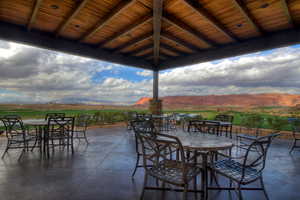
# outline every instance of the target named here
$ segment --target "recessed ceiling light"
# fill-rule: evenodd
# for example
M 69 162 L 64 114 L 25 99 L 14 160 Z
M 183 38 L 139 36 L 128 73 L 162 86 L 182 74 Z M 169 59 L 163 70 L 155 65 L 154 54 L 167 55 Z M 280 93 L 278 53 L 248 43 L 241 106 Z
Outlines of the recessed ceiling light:
M 54 4 L 50 6 L 52 7 L 50 8 L 54 9 L 58 9 L 59 7 L 59 6 Z
M 260 8 L 267 8 L 269 5 L 269 3 L 265 3 L 261 5 Z

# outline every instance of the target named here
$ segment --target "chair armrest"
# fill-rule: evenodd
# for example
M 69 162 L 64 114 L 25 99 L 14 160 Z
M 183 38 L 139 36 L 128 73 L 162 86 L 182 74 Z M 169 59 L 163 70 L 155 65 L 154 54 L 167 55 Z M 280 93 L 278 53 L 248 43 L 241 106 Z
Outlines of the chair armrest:
M 236 136 L 238 138 L 239 138 L 251 140 L 255 140 L 258 138 L 256 136 L 248 135 L 244 135 L 241 134 Z

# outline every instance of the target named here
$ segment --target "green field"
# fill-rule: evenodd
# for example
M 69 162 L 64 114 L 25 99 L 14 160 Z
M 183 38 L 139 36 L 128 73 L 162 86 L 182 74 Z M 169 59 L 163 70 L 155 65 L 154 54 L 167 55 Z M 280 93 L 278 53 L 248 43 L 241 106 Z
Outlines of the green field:
M 52 109 L 43 109 L 35 108 L 32 105 L 31 108 L 27 108 L 7 106 L 0 106 L 0 116 L 7 115 L 18 115 L 22 117 L 22 119 L 43 118 L 45 117 L 46 113 L 64 113 L 68 116 L 77 116 L 81 114 L 86 114 L 91 115 L 93 120 L 91 123 L 94 124 L 102 124 L 113 123 L 127 120 L 126 119 L 126 115 L 124 113 L 127 111 L 133 111 L 141 113 L 146 113 L 149 111 L 145 109 L 138 109 L 131 107 L 120 108 L 110 109 L 89 109 L 85 108 L 77 109 L 64 109 L 60 108 Z M 247 112 L 230 110 L 231 111 L 221 112 L 214 109 L 192 110 L 164 110 L 164 113 L 187 113 L 200 114 L 203 118 L 208 119 L 214 119 L 217 114 L 224 113 L 234 116 L 234 125 L 239 125 L 251 127 L 259 126 L 260 128 L 264 128 L 284 130 L 292 130 L 291 126 L 287 120 L 288 116 L 282 116 L 274 115 L 266 113 L 260 111 L 265 110 L 275 109 L 270 107 L 266 107 Z M 245 120 L 253 115 L 262 119 L 262 123 L 258 124 L 253 124 L 245 122 Z

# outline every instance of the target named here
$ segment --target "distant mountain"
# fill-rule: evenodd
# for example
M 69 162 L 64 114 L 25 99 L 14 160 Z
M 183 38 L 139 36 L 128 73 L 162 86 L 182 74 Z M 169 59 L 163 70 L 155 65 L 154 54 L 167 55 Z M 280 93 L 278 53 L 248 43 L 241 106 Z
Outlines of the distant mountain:
M 241 106 L 245 107 L 270 106 L 295 106 L 300 103 L 300 95 L 289 94 L 275 93 L 267 93 L 263 94 L 248 94 L 226 95 L 218 95 L 196 96 L 170 96 L 162 97 L 164 107 L 174 107 L 195 106 Z M 151 98 L 143 97 L 135 103 L 135 105 L 142 106 L 147 106 Z

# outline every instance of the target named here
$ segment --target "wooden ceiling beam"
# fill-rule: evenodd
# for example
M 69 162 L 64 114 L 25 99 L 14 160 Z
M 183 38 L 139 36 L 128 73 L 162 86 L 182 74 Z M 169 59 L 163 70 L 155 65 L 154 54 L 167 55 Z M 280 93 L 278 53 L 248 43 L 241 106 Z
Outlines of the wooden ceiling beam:
M 170 59 L 165 62 L 160 63 L 160 70 L 171 68 L 179 67 L 196 64 L 209 61 L 247 54 L 255 52 L 277 48 L 296 44 L 300 44 L 300 29 L 296 28 L 277 32 L 263 36 L 246 40 L 240 42 L 228 44 L 218 48 L 210 49 L 183 57 L 175 58 Z
M 122 0 L 116 7 L 111 10 L 107 15 L 100 19 L 100 21 L 90 30 L 86 33 L 84 35 L 80 40 L 80 42 L 82 42 L 86 39 L 92 36 L 93 35 L 106 25 L 110 23 L 112 19 L 113 19 L 119 14 L 130 6 L 137 1 L 135 0 Z
M 232 0 L 232 2 L 234 5 L 236 7 L 246 20 L 248 24 L 250 24 L 256 31 L 257 32 L 261 35 L 265 34 L 264 33 L 264 31 L 258 24 L 255 20 L 254 16 L 252 15 L 246 5 L 242 1 L 238 0 Z
M 154 64 L 157 65 L 158 65 L 159 60 L 160 46 L 160 42 L 161 28 L 162 22 L 163 4 L 163 0 L 153 0 L 153 46 Z
M 198 52 L 196 51 L 201 50 L 199 48 L 182 40 L 168 33 L 164 32 L 161 35 L 161 37 L 169 41 L 174 42 L 178 45 L 185 47 L 193 51 L 194 52 Z
M 152 20 L 152 15 L 150 14 L 143 17 L 138 20 L 133 24 L 132 24 L 127 27 L 126 27 L 122 30 L 116 34 L 107 39 L 106 40 L 106 41 L 100 44 L 99 47 L 102 47 L 113 42 L 119 38 L 124 36 L 137 29 L 141 27 Z
M 27 26 L 27 30 L 30 31 L 32 27 L 36 20 L 38 11 L 42 3 L 42 0 L 36 0 L 34 6 L 33 10 L 31 14 L 29 22 Z
M 130 52 L 125 53 L 127 54 L 134 55 L 140 52 L 151 49 L 152 47 L 153 49 L 153 44 L 148 44 L 148 45 L 140 47 Z
M 203 18 L 211 25 L 217 30 L 227 37 L 233 41 L 238 41 L 239 39 L 223 25 L 212 15 L 203 7 L 200 5 L 199 1 L 191 0 L 180 0 L 183 2 L 191 9 L 197 13 L 197 14 Z
M 72 15 L 69 15 L 67 19 L 62 23 L 61 24 L 58 29 L 57 29 L 55 34 L 57 38 L 60 35 L 70 23 L 72 19 L 74 19 L 80 11 L 85 6 L 89 0 L 82 0 L 71 14 Z
M 287 18 L 288 22 L 291 26 L 295 26 L 293 19 L 290 13 L 289 6 L 288 8 L 287 1 L 285 0 L 280 0 L 281 6 Z
M 151 53 L 141 56 L 142 57 L 147 60 L 153 60 L 154 58 L 153 53 Z M 162 60 L 167 60 L 168 58 L 172 58 L 170 56 L 163 53 L 160 53 L 160 55 L 159 59 Z
M 164 14 L 163 17 L 164 20 L 168 23 L 189 34 L 190 35 L 191 35 L 204 43 L 209 46 L 212 47 L 216 46 L 216 43 L 213 41 L 212 41 L 205 36 L 201 33 L 197 31 L 196 31 L 192 28 L 183 22 L 179 19 L 172 15 L 168 14 Z
M 38 47 L 51 50 L 67 53 L 80 56 L 96 59 L 109 62 L 116 63 L 123 65 L 134 66 L 140 68 L 153 69 L 152 64 L 147 61 L 141 59 L 123 55 L 119 54 L 113 54 L 109 51 L 102 49 L 97 49 L 87 44 L 79 43 L 76 41 L 63 38 L 56 38 L 53 34 L 37 30 L 27 31 L 23 26 L 15 25 L 10 23 L 0 22 L 0 39 L 4 40 L 11 41 Z
M 114 49 L 113 48 L 113 52 L 117 52 L 122 50 L 131 46 L 139 43 L 144 42 L 144 41 L 149 39 L 152 38 L 153 35 L 152 32 L 150 33 L 148 33 L 141 36 L 137 38 L 133 38 L 135 39 L 129 41 L 122 45 Z
M 160 44 L 160 48 L 161 48 L 176 54 L 176 55 L 181 56 L 185 55 L 186 53 L 179 50 L 169 45 L 162 43 Z

